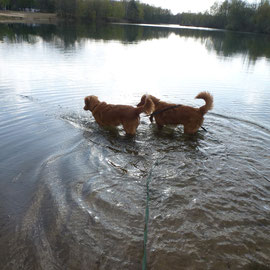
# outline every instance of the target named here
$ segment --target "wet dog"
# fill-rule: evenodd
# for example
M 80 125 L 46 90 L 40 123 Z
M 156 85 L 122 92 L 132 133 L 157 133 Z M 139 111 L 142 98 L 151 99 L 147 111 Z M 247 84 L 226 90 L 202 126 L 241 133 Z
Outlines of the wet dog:
M 122 125 L 127 135 L 134 135 L 140 122 L 140 114 L 142 113 L 151 114 L 154 109 L 154 105 L 152 100 L 146 96 L 145 96 L 143 105 L 135 107 L 127 105 L 120 105 L 108 104 L 105 102 L 100 102 L 97 97 L 92 95 L 85 97 L 84 101 L 85 103 L 84 110 L 90 110 L 96 121 L 100 126 L 105 127 L 114 127 Z
M 184 134 L 192 134 L 196 133 L 198 129 L 203 125 L 204 116 L 207 112 L 213 108 L 213 98 L 211 94 L 207 92 L 200 92 L 195 98 L 199 99 L 203 99 L 205 101 L 205 105 L 201 106 L 200 108 L 196 108 L 188 106 L 172 104 L 173 103 L 167 103 L 151 95 L 142 95 L 140 103 L 136 106 L 140 107 L 144 105 L 148 97 L 149 101 L 149 97 L 153 102 L 155 107 L 153 112 L 150 118 L 151 122 L 153 117 L 154 117 L 157 125 L 160 130 L 165 125 L 177 125 L 182 124 L 184 127 Z

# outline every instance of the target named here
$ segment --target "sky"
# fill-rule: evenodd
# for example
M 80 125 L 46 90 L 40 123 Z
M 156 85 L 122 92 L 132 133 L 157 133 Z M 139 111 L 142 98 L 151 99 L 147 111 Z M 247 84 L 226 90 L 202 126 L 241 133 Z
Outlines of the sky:
M 183 12 L 187 12 L 189 11 L 197 13 L 198 12 L 203 12 L 207 10 L 210 10 L 210 8 L 216 1 L 219 2 L 224 2 L 221 0 L 140 0 L 141 3 L 145 3 L 153 6 L 160 7 L 171 10 L 173 14 L 175 14 Z M 250 0 L 246 2 L 255 2 L 251 0 Z

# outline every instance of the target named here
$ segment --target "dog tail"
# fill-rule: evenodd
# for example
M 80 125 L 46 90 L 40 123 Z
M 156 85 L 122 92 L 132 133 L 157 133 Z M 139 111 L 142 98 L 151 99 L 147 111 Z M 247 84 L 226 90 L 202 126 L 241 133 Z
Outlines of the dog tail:
M 202 114 L 203 115 L 207 113 L 207 112 L 213 108 L 213 96 L 208 92 L 201 92 L 194 98 L 198 99 L 202 99 L 206 101 L 204 102 L 207 103 L 199 108 L 199 109 Z
M 147 114 L 151 114 L 154 110 L 155 107 L 153 102 L 149 96 L 146 96 L 146 99 L 144 104 L 143 105 L 136 108 L 136 112 L 139 114 L 141 114 L 143 112 Z

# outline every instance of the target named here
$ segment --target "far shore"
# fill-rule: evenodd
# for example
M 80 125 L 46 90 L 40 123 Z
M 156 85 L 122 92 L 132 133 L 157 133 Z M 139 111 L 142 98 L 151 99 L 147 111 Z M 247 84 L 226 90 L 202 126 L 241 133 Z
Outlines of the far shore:
M 0 10 L 0 22 L 4 22 L 17 23 L 21 22 L 22 23 L 55 23 L 60 20 L 59 19 L 55 13 L 48 13 L 32 12 L 12 11 L 6 11 Z

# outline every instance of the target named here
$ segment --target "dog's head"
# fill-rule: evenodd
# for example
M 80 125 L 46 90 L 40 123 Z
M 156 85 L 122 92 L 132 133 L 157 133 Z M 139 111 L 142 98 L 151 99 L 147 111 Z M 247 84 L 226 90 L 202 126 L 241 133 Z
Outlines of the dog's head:
M 98 105 L 99 101 L 97 97 L 93 95 L 85 97 L 84 101 L 85 103 L 84 110 L 88 110 L 93 111 L 94 108 Z
M 141 100 L 137 105 L 137 107 L 142 106 L 145 104 L 146 99 L 148 95 L 144 94 L 141 98 Z
M 137 107 L 142 106 L 145 104 L 146 100 L 150 99 L 153 103 L 155 106 L 159 103 L 160 100 L 155 97 L 151 95 L 144 94 L 141 98 L 140 104 L 139 102 L 137 105 Z

